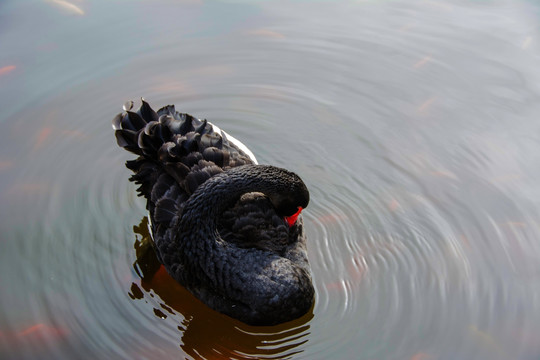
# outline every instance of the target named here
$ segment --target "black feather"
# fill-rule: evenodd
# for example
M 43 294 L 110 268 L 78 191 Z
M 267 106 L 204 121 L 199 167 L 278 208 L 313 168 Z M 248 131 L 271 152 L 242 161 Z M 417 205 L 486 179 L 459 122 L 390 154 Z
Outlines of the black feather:
M 158 258 L 174 278 L 212 308 L 252 324 L 272 324 L 291 320 L 305 313 L 312 306 L 314 293 L 307 259 L 301 217 L 293 227 L 287 226 L 282 216 L 292 215 L 298 206 L 306 207 L 309 197 L 307 190 L 297 176 L 284 170 L 266 166 L 253 166 L 255 160 L 244 152 L 221 131 L 205 120 L 199 120 L 187 114 L 177 112 L 171 104 L 155 112 L 145 100 L 136 112 L 128 111 L 118 115 L 112 120 L 118 145 L 138 155 L 137 159 L 126 162 L 126 167 L 134 173 L 129 179 L 136 184 L 139 195 L 144 197 L 152 222 L 153 239 Z M 286 181 L 282 188 L 288 195 L 265 194 L 241 190 L 246 186 L 250 188 L 265 178 L 268 193 L 274 191 L 274 173 L 289 179 L 294 178 L 294 187 Z M 209 242 L 217 233 L 220 237 L 218 242 Z M 244 174 L 251 176 L 249 182 L 243 178 Z M 209 221 L 213 224 L 209 232 Z
M 156 112 L 151 108 L 147 102 L 142 99 L 142 104 L 140 108 L 137 112 L 137 114 L 147 122 L 158 121 L 158 116 Z
M 127 116 L 124 117 L 125 125 L 126 125 L 131 128 L 129 129 L 132 130 L 139 130 L 145 127 L 146 125 L 146 121 L 145 121 L 136 113 L 129 111 L 127 111 Z
M 154 214 L 153 218 L 156 223 L 170 223 L 174 218 L 174 217 L 178 215 L 178 210 L 176 207 L 175 199 L 163 198 L 157 202 L 155 206 Z

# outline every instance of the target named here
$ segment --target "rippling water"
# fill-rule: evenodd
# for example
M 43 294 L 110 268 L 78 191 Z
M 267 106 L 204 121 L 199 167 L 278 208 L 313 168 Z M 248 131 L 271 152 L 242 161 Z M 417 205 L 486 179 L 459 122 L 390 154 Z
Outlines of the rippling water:
M 0 358 L 59 358 L 354 359 L 540 359 L 540 46 L 540 7 L 535 1 L 204 1 L 6 0 L 0 3 L 0 152 Z M 156 107 L 167 104 L 215 123 L 248 145 L 260 162 L 286 167 L 300 174 L 310 188 L 312 201 L 304 216 L 317 295 L 314 309 L 299 320 L 273 327 L 251 327 L 209 310 L 159 269 L 153 277 L 146 270 L 160 266 L 145 249 L 148 234 L 144 207 L 123 164 L 131 156 L 116 146 L 110 123 L 125 101 L 144 97 Z

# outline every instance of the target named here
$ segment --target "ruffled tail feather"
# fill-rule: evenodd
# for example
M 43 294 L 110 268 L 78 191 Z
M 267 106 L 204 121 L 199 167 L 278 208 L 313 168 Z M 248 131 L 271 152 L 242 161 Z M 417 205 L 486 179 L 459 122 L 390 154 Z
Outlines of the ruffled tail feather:
M 228 168 L 253 163 L 250 157 L 228 140 L 225 132 L 215 130 L 213 126 L 205 120 L 200 120 L 188 114 L 176 112 L 174 105 L 168 105 L 155 112 L 146 101 L 142 100 L 142 106 L 135 112 L 129 111 L 119 114 L 113 119 L 112 124 L 117 142 L 119 146 L 139 156 L 138 158 L 127 162 L 126 166 L 135 174 L 129 179 L 139 185 L 138 194 L 146 197 L 149 202 L 153 202 L 151 192 L 163 172 L 168 173 L 188 195 L 194 192 L 197 187 L 211 177 Z M 154 208 L 154 204 L 147 204 L 148 209 Z

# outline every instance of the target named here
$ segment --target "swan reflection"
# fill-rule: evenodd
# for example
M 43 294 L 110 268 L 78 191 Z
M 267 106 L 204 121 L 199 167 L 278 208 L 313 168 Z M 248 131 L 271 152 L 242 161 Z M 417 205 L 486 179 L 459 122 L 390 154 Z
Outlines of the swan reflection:
M 313 308 L 305 315 L 298 319 L 283 324 L 272 326 L 251 326 L 212 310 L 196 298 L 169 275 L 156 257 L 151 244 L 147 217 L 144 217 L 138 226 L 133 226 L 136 237 L 134 244 L 136 259 L 133 266 L 140 279 L 138 283 L 132 283 L 129 295 L 135 301 L 143 300 L 154 304 L 154 315 L 160 318 L 174 317 L 179 320 L 178 329 L 180 333 L 180 346 L 184 352 L 194 358 L 215 359 L 220 358 L 257 359 L 287 358 L 303 351 L 304 345 L 309 341 L 310 329 L 309 323 L 313 316 Z

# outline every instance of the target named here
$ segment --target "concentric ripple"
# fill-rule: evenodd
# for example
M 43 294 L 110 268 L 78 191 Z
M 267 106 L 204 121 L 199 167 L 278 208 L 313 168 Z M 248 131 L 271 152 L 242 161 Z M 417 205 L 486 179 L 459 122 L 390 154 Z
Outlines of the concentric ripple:
M 0 231 L 0 358 L 188 359 L 538 359 L 540 355 L 540 204 L 539 173 L 540 165 L 538 5 L 533 2 L 368 1 L 308 2 L 183 2 L 162 0 L 126 5 L 100 1 L 76 1 L 77 14 L 69 13 L 69 2 L 35 2 L 30 5 L 10 0 L 1 6 L 6 15 L 0 42 L 0 87 L 6 90 L 0 100 Z M 215 123 L 247 145 L 261 163 L 285 167 L 301 175 L 310 190 L 311 202 L 303 213 L 316 290 L 316 303 L 311 312 L 299 320 L 273 327 L 250 327 L 208 309 L 166 274 L 148 250 L 145 202 L 137 196 L 124 162 L 132 157 L 116 146 L 110 122 L 126 102 L 143 97 L 156 106 L 168 104 Z M 37 26 L 44 32 L 29 31 Z

